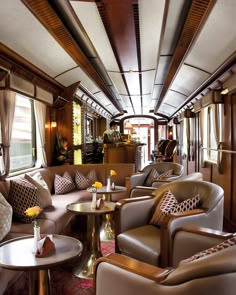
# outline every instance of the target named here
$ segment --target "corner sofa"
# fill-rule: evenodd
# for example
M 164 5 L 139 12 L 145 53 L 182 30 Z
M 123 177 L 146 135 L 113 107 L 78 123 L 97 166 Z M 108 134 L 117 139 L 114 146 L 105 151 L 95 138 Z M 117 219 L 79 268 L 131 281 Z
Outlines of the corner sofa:
M 74 181 L 77 171 L 86 176 L 91 170 L 95 171 L 97 181 L 99 181 L 106 185 L 107 178 L 111 170 L 115 170 L 118 174 L 113 178 L 115 184 L 121 186 L 126 186 L 126 178 L 135 172 L 134 164 L 131 163 L 125 164 L 114 163 L 116 164 L 92 164 L 70 165 L 54 166 L 52 167 L 42 168 L 26 173 L 32 177 L 39 171 L 50 192 L 51 201 L 51 205 L 44 208 L 38 219 L 40 223 L 40 229 L 42 234 L 63 234 L 67 226 L 70 222 L 74 215 L 66 209 L 66 206 L 71 203 L 80 202 L 91 200 L 92 194 L 85 189 L 75 189 L 65 194 L 55 194 L 54 182 L 56 178 L 56 175 L 63 176 L 66 171 Z M 24 235 L 33 235 L 33 227 L 31 222 L 25 223 L 14 218 L 14 208 L 13 210 L 13 217 L 10 230 L 1 242 Z M 9 196 L 12 182 L 20 181 L 25 179 L 25 173 L 8 178 L 4 181 L 0 181 L 0 192 L 10 204 Z M 13 280 L 19 272 L 15 272 L 0 268 L 0 294 L 4 294 L 4 290 L 7 286 L 8 282 Z M 116 201 L 123 198 L 127 197 L 126 193 L 112 194 L 112 201 Z

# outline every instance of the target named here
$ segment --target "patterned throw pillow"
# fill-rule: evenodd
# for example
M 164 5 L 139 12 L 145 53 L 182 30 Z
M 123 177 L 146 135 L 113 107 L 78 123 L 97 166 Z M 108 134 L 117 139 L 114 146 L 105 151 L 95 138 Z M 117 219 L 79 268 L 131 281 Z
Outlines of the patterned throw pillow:
M 158 204 L 150 221 L 150 224 L 160 226 L 163 219 L 166 215 L 170 214 L 175 207 L 178 203 L 178 202 L 173 194 L 169 191 L 166 191 Z
M 0 241 L 7 235 L 10 230 L 11 226 L 12 220 L 13 211 L 11 206 L 0 192 L 0 217 L 1 215 L 0 222 Z
M 169 169 L 171 170 L 168 170 L 165 172 L 161 174 L 159 174 L 159 177 L 158 175 L 157 179 L 161 179 L 171 177 L 169 176 L 173 175 L 173 169 Z
M 144 185 L 145 186 L 151 187 L 153 182 L 157 179 L 158 179 L 159 175 L 159 172 L 154 168 L 152 168 L 149 173 L 145 180 Z
M 28 181 L 23 179 L 19 179 L 14 181 L 10 179 L 10 188 L 9 193 L 8 200 L 11 205 L 13 209 L 13 215 L 21 221 L 27 223 L 28 223 L 32 222 L 33 218 L 28 217 L 24 214 L 25 210 L 31 207 L 37 206 L 42 207 L 37 195 L 37 188 L 29 182 Z
M 198 193 L 197 195 L 182 202 L 176 205 L 174 209 L 171 213 L 177 213 L 195 209 L 200 206 L 200 198 Z
M 25 179 L 35 186 L 37 189 L 37 195 L 43 209 L 44 208 L 45 208 L 51 205 L 52 205 L 52 201 L 51 194 L 47 185 L 40 172 L 36 172 L 32 177 L 26 174 L 24 175 Z
M 92 185 L 97 179 L 95 170 L 91 170 L 85 177 L 81 172 L 77 171 L 76 172 L 75 177 L 75 181 L 76 185 L 79 190 L 86 189 Z
M 66 172 L 68 171 L 64 172 L 63 176 L 60 176 L 56 174 L 55 177 L 54 182 L 55 194 L 65 194 L 70 192 L 74 190 L 76 187 L 74 183 L 72 178 L 68 172 Z
M 220 251 L 229 247 L 232 246 L 236 245 L 236 238 L 235 236 L 228 239 L 217 245 L 205 250 L 194 255 L 187 259 L 181 261 L 180 263 L 186 263 L 194 261 L 198 259 L 209 255 Z

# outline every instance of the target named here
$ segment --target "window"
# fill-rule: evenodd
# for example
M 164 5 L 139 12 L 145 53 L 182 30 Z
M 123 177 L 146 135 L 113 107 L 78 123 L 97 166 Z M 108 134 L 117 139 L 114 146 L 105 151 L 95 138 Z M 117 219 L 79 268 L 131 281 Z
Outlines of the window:
M 36 160 L 35 151 L 36 142 L 35 127 L 35 121 L 33 109 L 33 101 L 27 97 L 17 94 L 16 95 L 16 100 L 14 117 L 13 121 L 11 142 L 10 151 L 10 173 L 22 169 L 29 168 L 34 166 Z
M 208 107 L 207 117 L 208 129 L 207 127 L 208 132 L 207 141 L 207 145 L 209 149 L 208 150 L 207 156 L 208 160 L 216 162 L 217 160 L 217 153 L 216 148 L 217 150 L 217 145 L 215 137 L 213 118 L 213 111 L 212 107 Z

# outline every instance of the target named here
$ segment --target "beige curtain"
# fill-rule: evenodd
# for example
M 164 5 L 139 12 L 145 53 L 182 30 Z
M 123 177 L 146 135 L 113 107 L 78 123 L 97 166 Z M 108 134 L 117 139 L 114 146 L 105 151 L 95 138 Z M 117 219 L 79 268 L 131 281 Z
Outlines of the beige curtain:
M 42 167 L 46 167 L 47 166 L 47 162 L 45 148 L 45 132 L 46 112 L 46 106 L 44 103 L 34 100 L 34 108 L 36 120 L 36 124 L 38 132 L 37 133 L 37 161 Z
M 219 111 L 219 104 L 215 104 L 213 105 L 212 105 L 213 123 L 213 129 L 218 151 L 217 152 L 217 165 L 219 173 L 222 174 L 223 172 L 222 154 L 219 150 L 223 148 L 222 143 L 220 137 L 220 119 L 222 114 Z
M 204 150 L 202 149 L 203 145 L 204 131 L 204 119 L 207 119 L 205 118 L 204 117 L 204 109 L 201 109 L 200 116 L 199 115 L 200 123 L 200 141 L 199 150 L 200 164 L 203 169 L 205 167 L 204 158 Z
M 10 169 L 10 144 L 11 140 L 12 128 L 13 121 L 15 109 L 15 93 L 9 90 L 3 90 L 1 91 L 0 92 L 0 115 L 1 133 L 2 155 L 3 166 L 1 170 L 0 179 L 3 179 L 7 177 L 9 173 Z

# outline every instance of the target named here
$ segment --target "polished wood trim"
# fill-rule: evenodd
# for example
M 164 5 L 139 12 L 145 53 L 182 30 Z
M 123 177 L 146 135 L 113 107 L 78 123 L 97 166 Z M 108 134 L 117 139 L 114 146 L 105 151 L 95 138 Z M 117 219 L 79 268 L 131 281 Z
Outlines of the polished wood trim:
M 40 0 L 36 1 L 32 0 L 21 0 L 25 5 L 32 13 L 41 23 L 55 39 L 65 50 L 72 58 L 95 82 L 107 96 L 122 114 L 123 110 L 120 105 L 116 98 L 114 98 L 110 91 L 107 87 L 104 82 L 96 71 L 90 63 L 88 59 L 83 52 L 61 20 L 48 1 Z
M 13 73 L 34 84 L 42 88 L 47 91 L 56 95 L 60 94 L 64 90 L 64 86 L 46 74 L 38 68 L 16 53 L 4 45 L 0 41 L 0 64 L 9 69 L 11 73 Z
M 151 265 L 123 255 L 115 253 L 113 253 L 105 257 L 102 257 L 96 260 L 94 267 L 94 282 L 96 287 L 96 278 L 97 270 L 98 268 L 100 263 L 107 263 L 128 271 L 146 278 L 152 280 L 156 282 L 160 282 L 166 278 L 169 273 L 170 273 L 171 269 L 164 269 Z
M 154 108 L 154 113 L 157 113 L 160 106 L 176 75 L 184 61 L 185 56 L 189 51 L 194 43 L 206 20 L 214 6 L 216 0 L 193 0 L 186 20 L 179 40 L 175 50 L 167 76 L 160 94 L 160 97 L 156 104 Z

